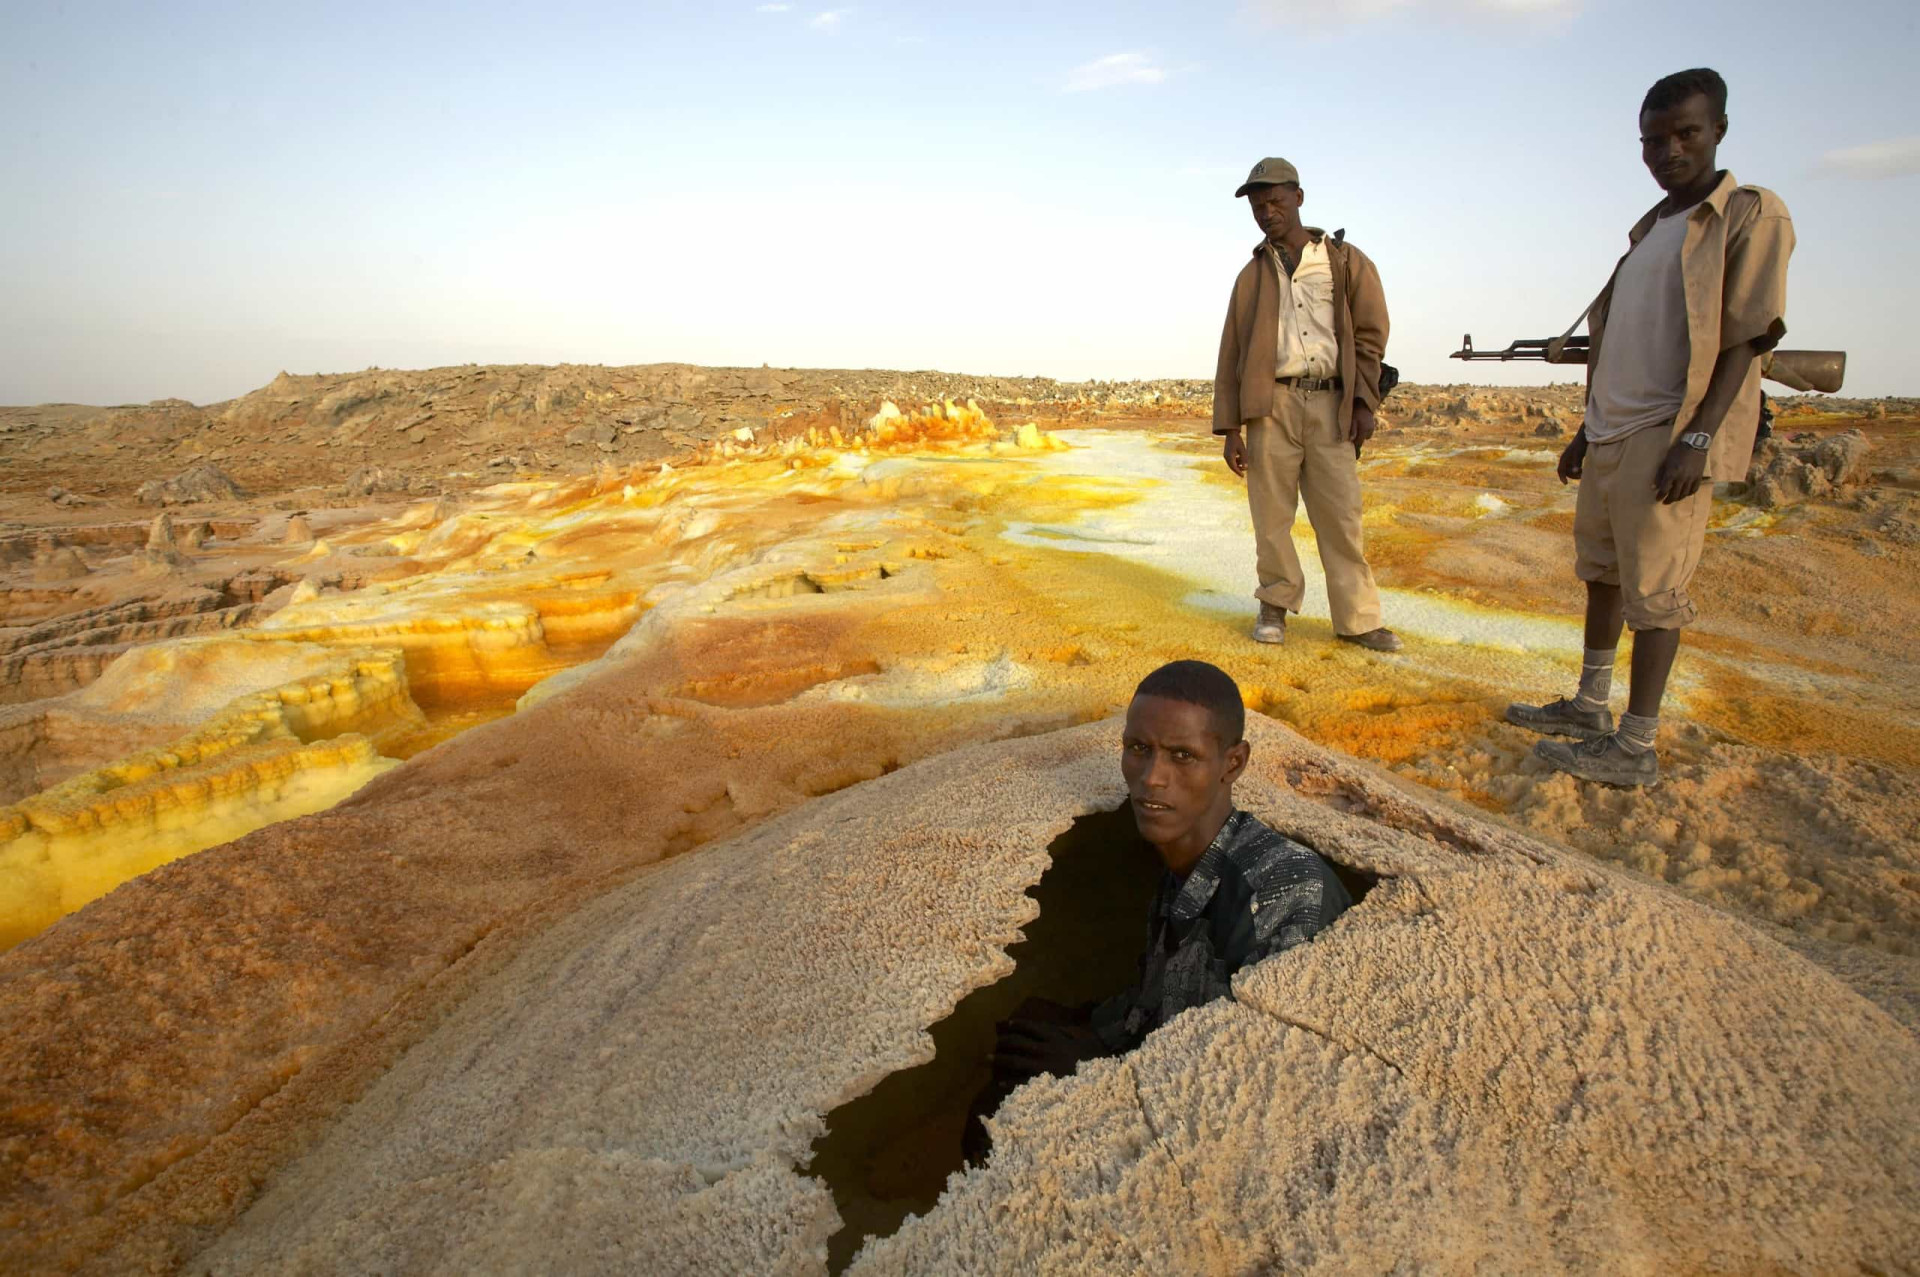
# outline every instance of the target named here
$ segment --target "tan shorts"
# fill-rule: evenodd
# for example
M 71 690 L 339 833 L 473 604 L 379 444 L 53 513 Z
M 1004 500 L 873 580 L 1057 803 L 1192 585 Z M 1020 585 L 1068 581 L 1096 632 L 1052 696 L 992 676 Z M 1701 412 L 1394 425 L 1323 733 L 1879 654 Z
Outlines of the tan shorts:
M 1712 482 L 1706 479 L 1691 497 L 1673 504 L 1661 504 L 1654 492 L 1654 478 L 1671 445 L 1669 429 L 1657 425 L 1636 432 L 1619 441 L 1590 446 L 1584 461 L 1575 514 L 1576 575 L 1582 580 L 1621 587 L 1627 626 L 1633 630 L 1678 629 L 1697 619 L 1687 588 L 1701 558 L 1712 501 Z

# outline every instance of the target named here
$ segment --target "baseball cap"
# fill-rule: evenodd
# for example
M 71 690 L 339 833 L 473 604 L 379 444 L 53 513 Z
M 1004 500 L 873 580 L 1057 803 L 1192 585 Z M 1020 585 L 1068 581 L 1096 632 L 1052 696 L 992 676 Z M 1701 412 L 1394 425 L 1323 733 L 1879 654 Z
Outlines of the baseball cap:
M 1299 185 L 1299 175 L 1294 165 L 1283 158 L 1269 157 L 1261 160 L 1253 167 L 1246 181 L 1235 192 L 1235 198 L 1244 197 L 1252 187 L 1288 183 Z

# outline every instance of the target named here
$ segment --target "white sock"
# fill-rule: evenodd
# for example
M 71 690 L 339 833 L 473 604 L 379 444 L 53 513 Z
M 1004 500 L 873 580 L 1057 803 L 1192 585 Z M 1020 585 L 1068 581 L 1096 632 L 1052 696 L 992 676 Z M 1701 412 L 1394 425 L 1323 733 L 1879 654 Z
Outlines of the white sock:
M 1649 751 L 1654 748 L 1658 724 L 1658 715 L 1642 717 L 1629 712 L 1621 716 L 1615 737 L 1625 752 L 1636 755 Z
M 1606 708 L 1610 693 L 1613 670 L 1618 648 L 1605 650 L 1585 649 L 1579 689 L 1572 703 L 1577 710 L 1594 711 Z

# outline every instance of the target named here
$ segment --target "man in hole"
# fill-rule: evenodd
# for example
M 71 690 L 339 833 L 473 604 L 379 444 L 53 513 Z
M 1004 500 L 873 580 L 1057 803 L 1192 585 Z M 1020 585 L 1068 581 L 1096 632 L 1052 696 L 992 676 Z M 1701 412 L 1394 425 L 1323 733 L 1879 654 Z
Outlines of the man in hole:
M 1148 940 L 1134 985 L 1096 1005 L 1074 1009 L 1032 998 L 998 1029 L 993 1079 L 972 1105 L 964 1138 L 968 1160 L 981 1160 L 989 1144 L 983 1121 L 1013 1089 L 1039 1074 L 1070 1075 L 1081 1061 L 1130 1051 L 1157 1027 L 1184 1011 L 1230 995 L 1233 975 L 1245 967 L 1310 940 L 1351 905 L 1351 897 L 1330 865 L 1315 850 L 1283 836 L 1233 804 L 1233 788 L 1249 761 L 1242 696 L 1232 677 L 1210 663 L 1188 660 L 1163 665 L 1141 681 L 1127 711 L 1121 765 L 1139 835 L 1155 849 L 1166 868 L 1148 918 Z

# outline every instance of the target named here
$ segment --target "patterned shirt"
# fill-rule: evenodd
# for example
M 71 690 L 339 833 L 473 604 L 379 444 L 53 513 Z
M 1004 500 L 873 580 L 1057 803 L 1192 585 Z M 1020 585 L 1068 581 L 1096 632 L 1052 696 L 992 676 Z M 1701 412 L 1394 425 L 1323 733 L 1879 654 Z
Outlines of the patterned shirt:
M 1349 907 L 1352 898 L 1326 861 L 1309 847 L 1282 836 L 1246 812 L 1235 810 L 1183 880 L 1165 872 L 1150 915 L 1150 942 L 1140 961 L 1140 975 L 1133 987 L 1097 1005 L 1091 1024 L 1104 1042 L 1117 1051 L 1131 1050 L 1151 1031 L 1184 1010 L 1230 995 L 1232 975 L 1243 967 L 1308 941 Z

